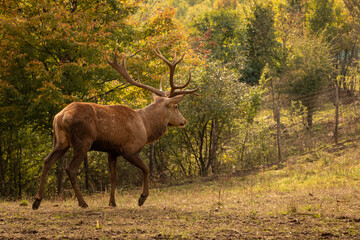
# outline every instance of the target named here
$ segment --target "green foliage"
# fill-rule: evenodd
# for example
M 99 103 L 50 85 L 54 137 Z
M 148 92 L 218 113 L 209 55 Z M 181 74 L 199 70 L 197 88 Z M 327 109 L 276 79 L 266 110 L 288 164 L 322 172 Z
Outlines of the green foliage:
M 331 84 L 330 78 L 334 73 L 333 60 L 330 46 L 324 41 L 322 37 L 312 36 L 306 36 L 301 39 L 298 39 L 294 45 L 292 55 L 289 62 L 289 69 L 286 76 L 284 78 L 287 84 L 286 87 L 286 92 L 294 96 L 299 96 L 301 101 L 307 109 L 308 117 L 308 127 L 312 128 L 312 119 L 313 109 L 317 106 L 316 95 L 319 94 L 320 90 L 325 88 Z
M 290 12 L 301 12 L 301 11 L 303 7 L 304 1 L 300 0 L 286 0 L 287 4 L 286 4 Z
M 27 200 L 22 200 L 19 205 L 22 206 L 26 207 L 27 205 L 28 207 L 29 203 Z
M 189 23 L 190 22 L 195 18 L 204 14 L 204 13 L 209 11 L 209 9 L 212 9 L 214 0 L 175 0 L 171 1 L 172 5 L 176 8 L 176 18 L 180 20 L 185 23 Z
M 221 8 L 222 9 L 207 12 L 202 16 L 195 19 L 192 24 L 197 31 L 196 35 L 200 40 L 202 35 L 204 36 L 203 41 L 196 42 L 197 48 L 202 48 L 209 53 L 207 55 L 210 61 L 215 61 L 220 60 L 230 68 L 238 72 L 242 68 L 244 51 L 242 44 L 244 41 L 244 32 L 241 27 L 243 25 L 239 14 L 235 11 Z M 203 47 L 200 43 L 204 43 Z
M 326 82 L 333 73 L 331 50 L 329 45 L 321 37 L 309 36 L 305 36 L 305 38 L 296 40 L 297 43 L 294 47 L 289 65 L 292 70 L 288 79 L 291 87 L 291 91 L 293 94 L 304 95 L 318 91 L 322 88 L 327 86 Z
M 66 104 L 75 100 L 85 100 L 90 92 L 94 94 L 102 89 L 104 80 L 112 77 L 105 69 L 103 50 L 107 44 L 117 41 L 129 42 L 133 34 L 132 27 L 123 20 L 136 10 L 136 6 L 128 2 L 119 3 L 114 1 L 94 3 L 92 1 L 72 2 L 53 1 L 50 3 L 46 1 L 13 1 L 9 4 L 2 3 L 0 6 L 2 15 L 1 22 L 1 58 L 3 63 L 0 74 L 1 79 L 4 83 L 1 87 L 0 92 L 9 92 L 8 96 L 1 102 L 1 106 L 14 106 L 14 110 L 21 113 L 19 117 L 36 124 L 39 129 L 49 128 L 53 116 Z M 119 24 L 125 25 L 119 29 Z
M 23 127 L 21 128 L 17 127 L 3 130 L 0 135 L 2 140 L 0 144 L 0 194 L 10 199 L 20 198 L 27 193 L 32 193 L 36 191 L 36 186 L 34 182 L 38 181 L 42 166 L 37 163 L 41 163 L 44 155 L 51 144 L 50 138 L 38 134 L 34 134 L 29 127 Z
M 219 63 L 210 63 L 204 69 L 198 68 L 194 74 L 202 87 L 199 91 L 201 96 L 185 99 L 181 105 L 183 114 L 188 117 L 189 123 L 184 129 L 171 131 L 160 142 L 161 147 L 167 149 L 173 149 L 168 151 L 167 164 L 172 175 L 181 176 L 193 176 L 198 174 L 204 176 L 208 175 L 210 170 L 215 173 L 224 168 L 227 168 L 227 164 L 237 158 L 228 154 L 232 151 L 227 146 L 233 146 L 233 141 L 238 138 L 237 131 L 241 130 L 237 126 L 239 121 L 251 122 L 256 115 L 261 96 L 261 89 L 250 87 L 243 83 L 236 82 L 236 76 L 228 69 Z M 174 145 L 181 151 L 173 151 Z M 216 149 L 215 157 L 211 152 Z
M 257 84 L 259 80 L 264 67 L 268 64 L 273 67 L 276 56 L 276 51 L 277 45 L 275 33 L 274 22 L 274 13 L 273 8 L 271 4 L 260 4 L 256 3 L 253 7 L 252 12 L 252 16 L 248 17 L 248 22 L 246 28 L 246 34 L 247 58 L 244 70 L 242 72 L 241 81 L 251 84 Z
M 308 26 L 311 32 L 315 34 L 321 33 L 323 31 L 330 28 L 333 24 L 335 21 L 335 15 L 334 0 L 313 0 L 309 2 L 308 7 L 308 11 L 307 18 Z
M 229 10 L 232 9 L 236 9 L 237 5 L 238 4 L 236 0 L 216 0 L 214 3 L 214 8 L 217 9 L 225 9 Z

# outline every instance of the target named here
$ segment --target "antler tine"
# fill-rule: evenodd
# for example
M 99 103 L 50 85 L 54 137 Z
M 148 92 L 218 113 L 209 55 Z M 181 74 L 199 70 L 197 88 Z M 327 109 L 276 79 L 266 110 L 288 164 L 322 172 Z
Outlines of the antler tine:
M 176 61 L 176 55 L 175 55 L 173 64 L 176 65 L 183 60 L 183 59 L 185 55 L 185 53 L 184 53 L 179 60 Z
M 160 80 L 159 88 L 162 92 L 162 80 Z
M 191 72 L 189 69 L 189 77 L 186 83 L 182 85 L 174 85 L 173 83 L 173 88 L 176 89 L 182 89 L 188 86 L 191 80 Z
M 179 60 L 176 60 L 177 57 L 176 50 L 175 51 L 173 62 L 173 65 L 177 65 L 178 63 L 182 61 L 185 55 L 185 53 L 181 56 Z
M 153 50 L 158 57 L 161 58 L 171 69 L 171 65 L 172 65 L 162 54 L 158 47 L 155 49 L 153 49 Z
M 197 96 L 199 96 L 201 95 L 195 92 L 198 91 L 200 87 L 198 86 L 197 88 L 190 90 L 185 90 L 175 91 L 172 96 L 168 96 L 171 97 L 173 97 L 179 95 L 193 94 Z
M 139 71 L 138 69 L 137 76 L 137 80 L 140 84 L 141 82 L 139 75 Z
M 155 49 L 153 49 L 153 50 L 157 56 L 163 60 L 170 68 L 175 68 L 175 67 L 178 63 L 182 61 L 185 55 L 184 53 L 179 60 L 176 60 L 176 51 L 174 57 L 173 62 L 171 62 L 165 58 L 158 47 Z
M 160 58 L 169 66 L 170 70 L 170 77 L 169 81 L 171 89 L 169 95 L 169 97 L 171 97 L 182 94 L 189 94 L 193 93 L 199 89 L 199 88 L 192 90 L 188 90 L 176 91 L 174 90 L 182 89 L 188 86 L 191 80 L 191 72 L 189 69 L 189 78 L 187 82 L 185 84 L 181 85 L 175 85 L 174 82 L 174 77 L 175 69 L 176 65 L 182 61 L 185 55 L 184 53 L 177 61 L 176 57 L 177 58 L 176 52 L 175 50 L 174 58 L 172 63 L 164 57 L 158 47 L 157 49 L 153 49 L 156 55 Z
M 198 95 L 200 95 L 195 93 L 195 92 L 199 90 L 200 87 L 198 86 L 197 88 L 189 90 L 184 90 L 176 91 L 174 90 L 181 89 L 182 89 L 188 86 L 191 80 L 191 71 L 189 68 L 189 77 L 186 83 L 182 85 L 174 85 L 172 81 L 171 88 L 171 89 L 169 97 L 173 97 L 177 95 L 193 94 Z
M 114 57 L 114 62 L 117 62 L 117 51 L 118 47 L 115 48 Z M 124 59 L 123 57 L 122 60 L 122 64 L 125 64 Z
M 160 90 L 148 85 L 146 85 L 140 82 L 139 75 L 138 73 L 138 82 L 132 79 L 132 78 L 129 74 L 126 69 L 126 65 L 125 60 L 126 58 L 124 54 L 122 54 L 122 58 L 120 66 L 119 63 L 117 61 L 117 49 L 116 47 L 114 54 L 114 60 L 112 61 L 110 61 L 105 50 L 105 57 L 110 66 L 111 66 L 117 71 L 124 77 L 126 81 L 132 85 L 148 90 L 158 95 L 159 96 L 166 96 L 166 93 Z

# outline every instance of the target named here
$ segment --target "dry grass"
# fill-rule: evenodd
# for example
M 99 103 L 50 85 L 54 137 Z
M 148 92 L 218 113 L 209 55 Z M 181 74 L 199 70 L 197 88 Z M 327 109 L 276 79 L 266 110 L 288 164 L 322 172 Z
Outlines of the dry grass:
M 0 202 L 0 239 L 360 239 L 360 153 L 356 146 L 340 156 L 326 153 L 320 153 L 297 160 L 298 164 L 289 164 L 281 170 L 272 170 L 243 178 L 221 177 L 216 181 L 206 182 L 197 182 L 181 186 L 152 189 L 150 197 L 143 207 L 136 206 L 139 190 L 121 192 L 117 194 L 117 208 L 107 207 L 108 195 L 89 196 L 86 198 L 90 207 L 86 209 L 78 208 L 75 200 L 59 201 L 44 200 L 38 211 L 34 211 L 25 202 Z

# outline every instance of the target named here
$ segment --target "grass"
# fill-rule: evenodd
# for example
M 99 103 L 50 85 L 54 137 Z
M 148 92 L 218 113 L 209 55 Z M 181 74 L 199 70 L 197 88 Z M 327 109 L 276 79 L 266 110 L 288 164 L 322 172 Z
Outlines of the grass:
M 154 186 L 148 199 L 143 207 L 136 206 L 139 190 L 122 191 L 117 193 L 117 208 L 107 207 L 108 195 L 87 196 L 86 199 L 90 207 L 86 209 L 78 208 L 76 200 L 56 201 L 44 200 L 38 211 L 33 211 L 29 200 L 14 202 L 0 202 L 0 239 L 165 239 L 360 239 L 360 152 L 355 142 L 351 147 L 340 153 L 319 152 L 289 160 L 282 169 L 272 169 L 244 177 L 219 176 L 215 181 L 198 181 L 180 186 L 166 187 Z

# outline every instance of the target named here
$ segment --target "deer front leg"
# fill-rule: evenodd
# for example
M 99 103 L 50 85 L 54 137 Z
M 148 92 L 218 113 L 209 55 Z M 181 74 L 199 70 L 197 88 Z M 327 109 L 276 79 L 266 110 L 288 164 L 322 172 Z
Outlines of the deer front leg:
M 147 165 L 142 161 L 138 153 L 135 154 L 131 155 L 125 155 L 124 158 L 132 164 L 137 167 L 142 171 L 143 175 L 143 186 L 142 193 L 138 201 L 138 205 L 141 206 L 143 205 L 149 194 L 149 185 L 148 187 L 149 181 L 149 169 Z
M 111 155 L 113 154 L 108 154 L 108 162 L 110 174 L 111 188 L 110 198 L 109 202 L 109 206 L 116 207 L 115 196 L 116 185 L 117 179 L 117 169 L 116 171 L 117 156 Z

